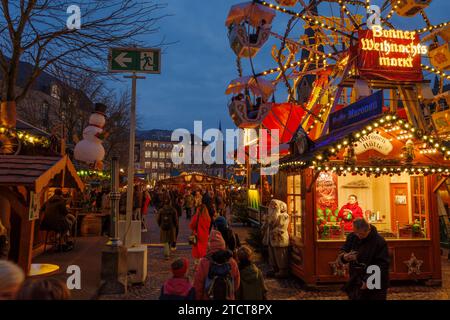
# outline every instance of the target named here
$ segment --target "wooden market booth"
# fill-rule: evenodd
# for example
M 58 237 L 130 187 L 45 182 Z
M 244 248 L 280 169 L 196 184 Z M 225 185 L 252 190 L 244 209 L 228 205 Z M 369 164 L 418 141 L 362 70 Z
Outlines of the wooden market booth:
M 427 280 L 431 283 L 441 283 L 441 267 L 439 239 L 439 221 L 437 200 L 439 187 L 450 173 L 450 162 L 440 150 L 441 145 L 428 136 L 424 135 L 407 121 L 391 113 L 383 113 L 345 127 L 341 127 L 316 140 L 313 146 L 302 155 L 294 154 L 281 160 L 281 171 L 275 178 L 275 196 L 287 202 L 291 221 L 290 231 L 291 245 L 290 263 L 292 272 L 310 285 L 345 281 L 348 271 L 336 265 L 336 256 L 345 239 L 346 235 L 337 213 L 346 202 L 349 195 L 356 195 L 365 217 L 387 240 L 391 259 L 390 280 Z
M 9 259 L 15 261 L 28 273 L 33 256 L 39 254 L 43 238 L 39 228 L 41 218 L 39 212 L 42 205 L 52 194 L 55 188 L 61 188 L 64 192 L 72 194 L 76 191 L 82 191 L 84 186 L 68 156 L 58 157 L 15 155 L 0 155 L 0 200 L 1 218 L 10 232 L 11 246 Z
M 221 186 L 226 186 L 230 184 L 228 180 L 218 177 L 210 176 L 202 173 L 194 172 L 188 173 L 183 171 L 180 175 L 157 181 L 157 186 L 177 187 L 179 190 L 183 191 L 187 188 L 195 189 L 198 188 L 215 188 Z

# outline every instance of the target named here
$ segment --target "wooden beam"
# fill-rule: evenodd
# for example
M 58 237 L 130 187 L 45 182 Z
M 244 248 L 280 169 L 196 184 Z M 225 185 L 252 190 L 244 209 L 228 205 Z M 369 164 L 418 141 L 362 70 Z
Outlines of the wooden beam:
M 447 179 L 448 177 L 446 176 L 444 177 L 442 177 L 436 184 L 433 189 L 433 193 L 436 193 L 438 190 Z

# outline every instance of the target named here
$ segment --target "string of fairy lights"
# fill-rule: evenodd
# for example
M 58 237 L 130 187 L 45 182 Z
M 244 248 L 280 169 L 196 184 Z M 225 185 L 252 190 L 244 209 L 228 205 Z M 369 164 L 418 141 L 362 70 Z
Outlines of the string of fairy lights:
M 9 138 L 16 138 L 20 140 L 21 142 L 25 144 L 40 145 L 47 147 L 51 144 L 48 138 L 34 135 L 26 131 L 14 128 L 4 127 L 5 126 L 0 126 L 0 135 L 3 135 Z
M 430 31 L 430 32 L 436 29 L 438 29 L 448 25 L 450 22 L 449 20 L 448 22 L 444 22 L 437 25 L 432 25 L 419 29 L 414 30 L 415 32 L 420 34 L 425 32 Z
M 432 67 L 422 64 L 421 65 L 422 69 L 428 72 L 435 74 L 444 78 L 448 80 L 450 80 L 450 75 L 449 75 L 442 71 L 436 68 Z
M 450 149 L 432 136 L 424 135 L 411 124 L 403 119 L 399 119 L 395 114 L 388 114 L 383 117 L 370 123 L 362 129 L 354 132 L 342 138 L 330 145 L 324 150 L 314 156 L 314 160 L 306 161 L 291 161 L 280 164 L 280 169 L 294 169 L 308 166 L 316 168 L 320 168 L 324 167 L 329 158 L 336 155 L 343 149 L 360 140 L 360 138 L 378 129 L 388 127 L 388 130 L 392 131 L 400 129 L 407 133 L 409 138 L 416 138 L 420 140 L 429 147 L 443 154 L 446 159 L 450 158 Z M 364 170 L 356 166 L 349 166 L 341 170 L 335 169 L 335 171 L 344 171 L 353 172 L 361 170 L 360 172 L 365 173 L 370 172 L 391 174 L 393 168 L 384 167 L 377 170 L 372 167 L 368 167 Z M 419 169 L 426 173 L 444 172 L 447 173 L 449 169 L 444 167 L 435 167 L 431 166 L 420 168 L 404 168 L 411 172 L 420 172 Z
M 275 73 L 280 72 L 283 70 L 292 69 L 290 68 L 295 68 L 303 64 L 305 64 L 309 62 L 315 62 L 319 60 L 317 58 L 312 57 L 307 59 L 299 60 L 288 65 L 283 68 L 280 67 L 276 68 L 268 69 L 259 73 L 255 74 L 255 77 L 262 76 L 264 76 Z M 324 59 L 325 58 L 329 58 L 333 56 L 333 54 L 329 53 L 327 54 L 323 54 Z M 326 60 L 321 61 L 325 64 L 326 64 Z
M 258 0 L 254 0 L 254 2 L 275 10 L 280 12 L 294 16 L 299 18 L 313 25 L 317 25 L 328 30 L 335 32 L 350 38 L 353 38 L 353 36 L 346 33 L 333 26 L 331 26 L 317 19 L 312 16 L 310 16 L 281 7 L 277 5 L 272 4 L 265 1 Z
M 319 121 L 318 119 L 322 119 L 324 115 L 331 106 L 331 103 L 327 103 L 324 107 L 320 109 L 319 113 L 317 116 L 317 120 L 316 118 L 313 122 L 308 128 L 306 132 L 308 134 L 312 131 L 317 123 L 319 123 Z
M 105 171 L 106 172 L 95 170 L 80 170 L 76 172 L 80 177 L 85 178 L 95 178 L 106 179 L 110 179 L 111 177 L 110 173 Z

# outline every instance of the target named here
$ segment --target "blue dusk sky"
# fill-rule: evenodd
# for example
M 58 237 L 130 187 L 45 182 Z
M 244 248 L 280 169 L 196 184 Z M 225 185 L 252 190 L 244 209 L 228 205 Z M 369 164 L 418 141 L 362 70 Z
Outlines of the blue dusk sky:
M 224 92 L 229 82 L 238 77 L 236 65 L 236 56 L 230 48 L 224 23 L 231 6 L 246 1 L 232 0 L 166 0 L 167 6 L 164 12 L 171 15 L 160 22 L 160 34 L 150 36 L 148 42 L 150 46 L 164 36 L 167 42 L 177 42 L 163 49 L 161 75 L 147 75 L 147 80 L 138 80 L 138 99 L 137 110 L 140 129 L 168 129 L 185 128 L 192 131 L 194 120 L 203 120 L 203 128 L 216 128 L 221 120 L 223 128 L 235 128 L 228 114 L 227 102 L 229 98 Z M 450 0 L 434 0 L 425 11 L 433 25 L 449 20 Z M 271 39 L 253 60 L 255 71 L 259 72 L 277 65 L 270 55 L 272 45 L 279 45 L 279 41 Z M 425 23 L 419 14 L 411 19 L 394 15 L 391 21 L 397 28 L 408 30 L 424 27 Z M 290 16 L 278 12 L 273 24 L 273 31 L 283 35 Z M 332 7 L 327 3 L 319 5 L 319 14 L 328 15 L 333 10 L 334 16 L 338 15 L 336 3 Z M 286 99 L 286 87 L 279 85 L 275 95 L 278 103 Z M 298 38 L 303 32 L 303 21 L 298 21 L 291 35 Z M 243 62 L 244 75 L 252 75 L 250 64 Z M 383 0 L 372 0 L 371 4 L 382 5 Z M 297 5 L 293 10 L 300 11 L 301 7 Z M 365 14 L 361 8 L 358 14 Z M 126 87 L 127 82 L 120 84 Z

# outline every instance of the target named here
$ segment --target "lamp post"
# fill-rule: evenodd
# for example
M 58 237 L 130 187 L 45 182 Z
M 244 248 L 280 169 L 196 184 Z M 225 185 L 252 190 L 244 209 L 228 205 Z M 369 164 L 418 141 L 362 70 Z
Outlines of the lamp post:
M 118 229 L 119 207 L 120 196 L 119 187 L 119 166 L 118 155 L 113 155 L 111 163 L 111 191 L 110 195 L 111 207 L 111 213 L 110 236 L 110 245 L 115 246 L 121 245 L 120 237 L 119 239 L 118 234 Z
M 99 291 L 102 294 L 123 294 L 127 292 L 127 275 L 128 271 L 127 258 L 127 250 L 122 244 L 118 236 L 118 226 L 119 204 L 120 197 L 119 188 L 119 166 L 118 157 L 114 155 L 111 162 L 111 191 L 110 195 L 111 203 L 111 231 L 110 238 L 102 252 L 101 285 Z

